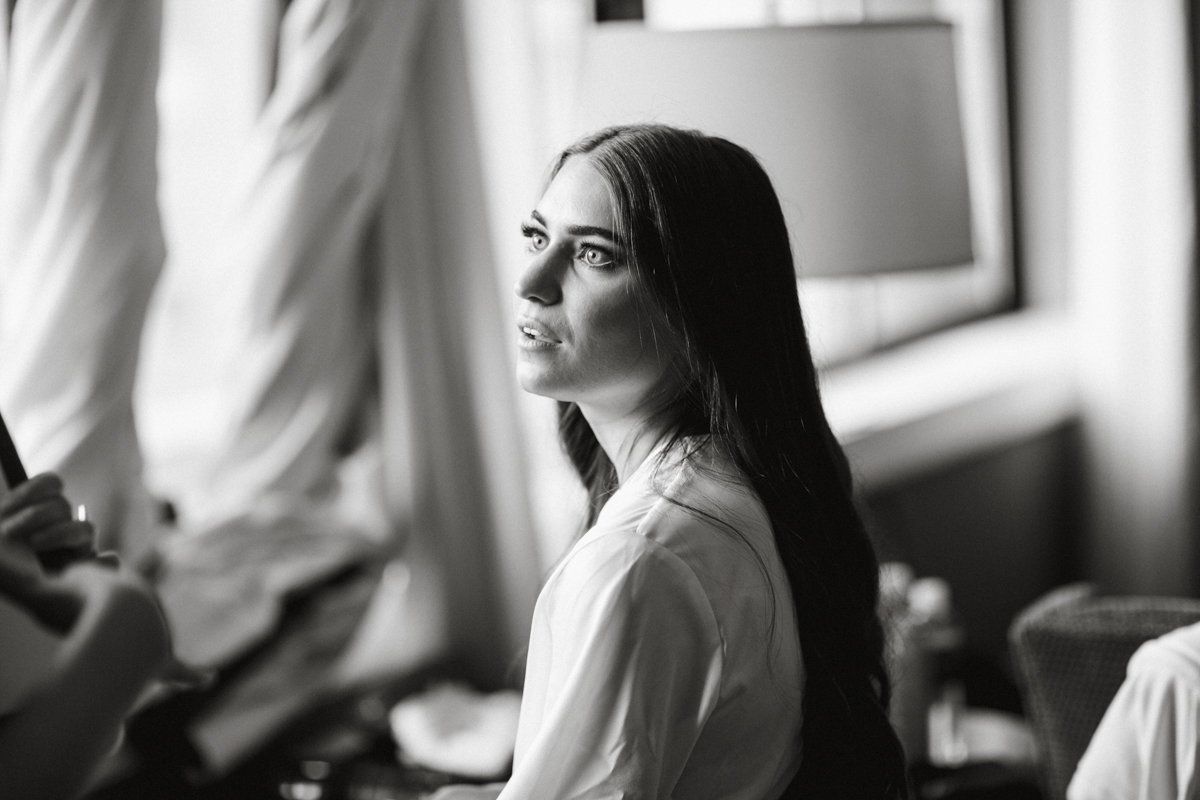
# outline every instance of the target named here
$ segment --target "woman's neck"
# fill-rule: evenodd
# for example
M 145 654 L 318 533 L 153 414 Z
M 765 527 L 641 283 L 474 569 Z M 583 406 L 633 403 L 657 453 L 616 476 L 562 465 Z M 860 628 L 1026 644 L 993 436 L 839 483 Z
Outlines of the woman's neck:
M 667 426 L 660 422 L 656 424 L 652 416 L 642 414 L 608 415 L 582 405 L 580 409 L 605 453 L 616 469 L 619 484 L 623 484 L 651 454 L 657 445 L 667 434 Z

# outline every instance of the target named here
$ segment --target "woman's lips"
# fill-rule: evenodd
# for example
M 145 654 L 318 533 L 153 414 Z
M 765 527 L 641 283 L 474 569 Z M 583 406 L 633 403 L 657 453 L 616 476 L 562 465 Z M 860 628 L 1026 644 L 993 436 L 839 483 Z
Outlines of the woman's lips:
M 517 324 L 520 335 L 519 340 L 524 346 L 536 348 L 553 346 L 561 343 L 546 326 L 531 320 L 521 319 Z

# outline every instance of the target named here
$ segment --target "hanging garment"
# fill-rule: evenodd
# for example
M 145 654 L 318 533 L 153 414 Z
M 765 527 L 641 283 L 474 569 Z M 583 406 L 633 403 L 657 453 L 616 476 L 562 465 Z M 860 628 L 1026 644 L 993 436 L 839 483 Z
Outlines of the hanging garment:
M 156 199 L 156 86 L 161 15 L 159 0 L 42 0 L 17 4 L 13 15 L 0 142 L 0 397 L 0 405 L 30 473 L 53 470 L 62 474 L 72 502 L 85 503 L 104 547 L 119 547 L 125 556 L 137 556 L 150 545 L 154 532 L 152 504 L 141 482 L 142 463 L 133 417 L 132 392 L 144 315 L 163 262 L 164 248 Z
M 250 141 L 239 198 L 221 251 L 248 281 L 230 291 L 243 294 L 238 346 L 226 385 L 233 416 L 210 475 L 188 516 L 204 521 L 235 515 L 265 503 L 290 507 L 318 501 L 335 492 L 337 468 L 365 400 L 374 356 L 374 288 L 368 240 L 388 178 L 400 117 L 423 24 L 425 3 L 420 0 L 295 0 L 287 9 L 279 34 L 277 80 Z

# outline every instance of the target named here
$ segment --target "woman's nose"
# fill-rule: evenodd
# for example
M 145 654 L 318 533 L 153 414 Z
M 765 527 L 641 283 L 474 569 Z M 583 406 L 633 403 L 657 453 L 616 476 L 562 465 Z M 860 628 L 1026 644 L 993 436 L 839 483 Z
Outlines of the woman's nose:
M 553 247 L 534 254 L 517 280 L 514 290 L 520 298 L 544 305 L 554 305 L 562 299 L 561 270 L 557 265 Z

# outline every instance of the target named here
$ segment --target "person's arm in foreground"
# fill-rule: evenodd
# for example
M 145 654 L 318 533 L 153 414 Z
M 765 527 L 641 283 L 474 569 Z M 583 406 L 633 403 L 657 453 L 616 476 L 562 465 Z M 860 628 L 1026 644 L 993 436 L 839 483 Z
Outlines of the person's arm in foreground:
M 132 572 L 118 568 L 111 559 L 72 564 L 57 576 L 46 576 L 37 562 L 35 553 L 90 544 L 91 527 L 73 519 L 56 476 L 39 476 L 8 494 L 0 508 L 0 594 L 64 637 L 43 683 L 13 712 L 0 719 L 0 795 L 13 798 L 70 798 L 83 789 L 95 766 L 116 743 L 122 721 L 146 685 L 171 663 L 168 631 L 151 590 Z
M 115 746 L 122 721 L 150 680 L 160 674 L 169 654 L 166 629 L 154 599 L 134 574 L 99 564 L 84 563 L 71 566 L 58 578 L 40 580 L 35 604 L 58 618 L 76 608 L 77 616 L 55 658 L 44 683 L 14 713 L 0 719 L 0 777 L 6 798 L 69 798 L 82 789 L 97 764 Z
M 1126 678 L 1111 702 L 1077 767 L 1066 793 L 1068 800 L 1184 800 L 1200 796 L 1200 772 L 1197 768 L 1200 751 L 1200 641 L 1200 624 L 1194 624 L 1143 644 L 1128 663 Z

